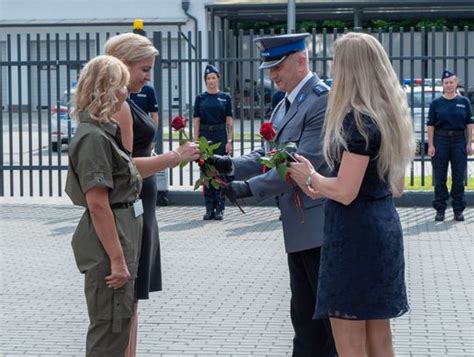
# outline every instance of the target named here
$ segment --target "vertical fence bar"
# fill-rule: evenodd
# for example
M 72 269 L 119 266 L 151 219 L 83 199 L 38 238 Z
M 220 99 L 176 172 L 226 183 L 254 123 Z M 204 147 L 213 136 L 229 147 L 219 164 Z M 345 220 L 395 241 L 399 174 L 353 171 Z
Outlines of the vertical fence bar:
M 453 32 L 452 36 L 453 40 L 453 58 L 454 56 L 453 63 L 453 69 L 455 74 L 459 73 L 458 72 L 458 27 L 456 26 L 453 27 Z
M 22 63 L 21 39 L 21 35 L 17 33 L 17 57 L 18 65 L 17 69 L 18 97 L 18 128 L 19 148 L 18 152 L 19 158 L 19 166 L 20 188 L 20 196 L 24 196 L 24 177 L 23 168 L 24 164 L 23 157 L 23 103 L 22 82 Z
M 4 133 L 3 131 L 4 119 L 3 110 L 4 106 L 3 99 L 3 94 L 6 90 L 3 85 L 3 69 L 4 65 L 2 63 L 0 66 L 0 197 L 4 197 L 4 142 L 3 137 Z M 4 35 L 0 36 L 0 40 L 3 40 L 3 36 Z M 4 60 L 0 56 L 0 61 Z
M 173 63 L 171 59 L 172 58 L 171 54 L 172 48 L 171 44 L 172 44 L 171 32 L 168 31 L 167 36 L 167 62 L 168 94 L 168 113 L 169 111 L 168 120 L 168 149 L 169 151 L 173 150 L 173 140 L 171 123 L 171 119 L 173 114 L 172 87 L 172 67 Z M 173 181 L 174 177 L 173 173 L 173 169 L 170 168 L 169 172 L 170 174 L 169 181 L 170 179 L 170 185 L 173 185 Z
M 58 196 L 62 196 L 62 171 L 61 166 L 62 144 L 62 140 L 63 132 L 62 134 L 61 115 L 61 106 L 60 81 L 60 67 L 59 63 L 60 59 L 60 46 L 59 33 L 55 33 L 55 43 L 56 59 L 55 63 L 56 83 L 56 101 L 57 135 L 58 144 L 57 157 L 57 175 L 58 183 L 57 181 L 58 189 Z
M 159 52 L 159 56 L 157 56 L 156 63 L 154 69 L 154 76 L 153 80 L 154 86 L 156 90 L 158 107 L 159 118 L 157 130 L 155 140 L 155 151 L 158 155 L 163 153 L 163 123 L 164 119 L 163 114 L 163 105 L 162 101 L 163 95 L 163 79 L 162 77 L 164 73 L 163 66 L 163 52 L 162 31 L 159 32 L 153 32 L 153 43 L 156 49 L 157 48 Z
M 193 71 L 192 52 L 192 34 L 190 30 L 187 35 L 188 41 L 188 52 L 187 50 L 188 63 L 187 67 L 188 71 L 188 99 L 185 104 L 187 108 L 189 125 L 188 129 L 190 139 L 192 138 L 193 130 L 193 122 L 191 106 L 189 104 L 193 95 L 192 87 L 193 81 L 193 75 L 197 72 Z M 193 162 L 189 162 L 189 169 L 190 173 L 189 178 L 189 185 L 193 185 Z M 199 78 L 195 78 L 196 82 Z M 197 46 L 197 42 L 195 45 Z M 197 33 L 196 36 L 197 39 Z
M 12 66 L 11 64 L 12 60 L 11 35 L 7 35 L 7 40 L 8 56 L 7 60 L 8 64 L 8 104 L 9 132 L 9 149 L 10 183 L 10 196 L 14 196 L 14 187 L 13 162 L 13 108 L 12 71 Z
M 177 42 L 178 50 L 177 48 L 178 70 L 178 110 L 180 115 L 182 115 L 182 98 L 183 92 L 181 82 L 182 84 L 183 76 L 182 71 L 183 67 L 182 56 L 182 34 L 181 30 L 178 34 Z M 183 184 L 183 168 L 179 166 L 179 183 L 181 187 Z M 181 141 L 182 137 L 181 131 L 179 134 L 179 138 Z
M 447 32 L 447 28 L 445 25 L 443 28 L 443 50 L 442 54 L 443 56 L 443 60 L 442 65 L 443 63 L 443 71 L 446 67 L 447 69 L 447 56 L 449 55 L 448 51 L 447 42 L 448 33 Z
M 50 35 L 49 32 L 46 36 L 46 47 L 47 55 L 46 53 L 47 61 L 47 106 L 48 114 L 47 112 L 48 126 L 48 145 L 49 143 L 48 152 L 48 163 L 49 169 L 48 167 L 49 189 L 49 196 L 53 196 L 53 187 L 52 164 L 52 120 L 51 109 L 52 95 L 51 90 L 52 92 L 51 83 L 51 50 Z M 59 151 L 59 145 L 58 148 Z
M 255 55 L 254 32 L 253 30 L 250 30 L 248 35 L 249 57 L 249 66 L 251 83 L 254 84 L 254 66 L 255 62 L 254 59 Z M 266 114 L 265 99 L 265 84 L 264 80 L 260 80 L 260 94 L 257 98 L 260 109 L 259 113 L 260 121 L 264 118 Z M 254 134 L 255 132 L 255 111 L 254 106 L 256 104 L 252 94 L 251 109 L 250 136 L 250 149 L 253 151 L 255 148 Z
M 410 84 L 410 103 L 414 103 L 414 92 L 413 88 L 414 78 L 414 64 L 415 48 L 414 44 L 415 36 L 414 27 L 410 27 Z M 415 178 L 415 166 L 413 160 L 410 165 L 410 185 L 413 186 Z M 413 130 L 415 126 L 414 119 L 414 108 L 412 104 L 410 107 L 413 128 Z
M 32 98 L 31 63 L 31 38 L 30 34 L 27 34 L 26 39 L 26 49 L 27 71 L 27 87 L 28 119 L 28 145 L 29 149 L 28 151 L 29 173 L 29 197 L 33 196 L 33 168 L 33 150 L 32 127 L 32 107 L 31 109 Z M 1 111 L 1 104 L 0 109 Z
M 37 108 L 38 116 L 38 145 L 39 151 L 38 162 L 39 170 L 38 174 L 39 178 L 39 192 L 40 196 L 43 196 L 43 164 L 42 129 L 42 103 L 41 72 L 41 66 L 40 62 L 41 58 L 40 53 L 40 47 L 41 41 L 40 34 L 36 34 L 36 50 L 37 72 L 37 94 L 38 104 Z

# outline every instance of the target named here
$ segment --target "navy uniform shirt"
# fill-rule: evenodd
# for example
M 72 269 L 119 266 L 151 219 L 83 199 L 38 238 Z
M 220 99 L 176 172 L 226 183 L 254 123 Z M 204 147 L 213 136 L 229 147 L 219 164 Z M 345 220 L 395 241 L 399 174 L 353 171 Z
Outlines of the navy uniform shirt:
M 222 92 L 220 92 L 213 94 L 206 92 L 197 95 L 194 105 L 194 117 L 200 117 L 200 124 L 207 125 L 226 124 L 226 116 L 232 116 L 232 109 L 231 98 L 229 94 Z
M 474 124 L 474 122 L 471 116 L 471 109 L 469 101 L 466 97 L 458 95 L 452 99 L 448 99 L 441 97 L 434 99 L 431 104 L 429 110 L 427 125 L 436 127 L 434 129 L 451 130 L 465 130 L 468 124 Z
M 134 101 L 135 104 L 146 113 L 148 114 L 152 112 L 158 112 L 158 106 L 155 92 L 152 87 L 148 85 L 144 85 L 140 93 L 132 93 L 129 98 Z

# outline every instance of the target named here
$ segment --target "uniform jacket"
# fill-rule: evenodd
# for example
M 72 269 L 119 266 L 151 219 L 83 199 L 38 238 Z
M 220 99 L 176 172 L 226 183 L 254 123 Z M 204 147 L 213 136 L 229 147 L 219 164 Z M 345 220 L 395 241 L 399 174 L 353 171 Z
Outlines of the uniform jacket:
M 278 197 L 283 226 L 286 252 L 290 253 L 320 247 L 323 241 L 324 203 L 323 199 L 314 200 L 304 194 L 300 188 L 295 184 L 295 190 L 299 193 L 302 203 L 303 223 L 297 208 L 293 189 L 280 177 L 275 168 L 262 175 L 262 164 L 258 162 L 258 158 L 265 155 L 265 149 L 261 148 L 246 155 L 233 159 L 236 180 L 248 180 L 253 196 L 258 202 L 271 198 Z M 322 151 L 323 141 L 322 132 L 327 102 L 328 88 L 315 74 L 301 89 L 285 115 L 276 125 L 277 136 L 274 141 L 279 145 L 289 142 L 295 142 L 298 147 L 297 152 L 310 160 L 317 171 L 323 174 L 328 174 L 328 169 L 324 161 Z M 285 102 L 281 101 L 275 110 L 274 115 Z

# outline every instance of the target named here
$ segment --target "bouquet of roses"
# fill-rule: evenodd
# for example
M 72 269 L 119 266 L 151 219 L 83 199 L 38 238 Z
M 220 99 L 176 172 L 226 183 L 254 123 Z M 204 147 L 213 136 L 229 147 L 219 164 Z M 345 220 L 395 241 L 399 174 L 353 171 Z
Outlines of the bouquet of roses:
M 210 185 L 216 189 L 219 189 L 220 187 L 224 187 L 228 184 L 219 176 L 219 173 L 215 166 L 208 163 L 206 160 L 213 156 L 214 150 L 218 148 L 222 144 L 220 143 L 211 144 L 205 137 L 201 136 L 198 141 L 200 152 L 200 157 L 197 161 L 200 168 L 201 173 L 201 177 L 196 181 L 194 186 L 194 190 L 197 190 L 200 186 L 207 187 Z
M 219 175 L 219 173 L 215 167 L 207 162 L 207 159 L 212 156 L 214 152 L 222 143 L 211 144 L 205 137 L 201 136 L 199 139 L 200 158 L 196 161 L 201 170 L 201 177 L 195 181 L 194 190 L 198 189 L 200 186 L 207 187 L 210 185 L 216 189 L 218 189 L 222 186 L 226 186 L 227 184 Z M 178 115 L 172 119 L 171 125 L 173 129 L 181 133 L 184 138 L 179 141 L 180 145 L 189 140 L 189 139 L 185 131 L 187 124 L 187 119 Z M 180 165 L 180 167 L 184 167 L 186 163 Z
M 304 222 L 301 198 L 297 190 L 293 181 L 289 175 L 288 172 L 289 163 L 296 161 L 292 154 L 296 152 L 297 147 L 295 143 L 291 142 L 285 144 L 279 147 L 275 142 L 276 132 L 271 122 L 263 122 L 260 131 L 260 135 L 267 143 L 271 149 L 267 154 L 259 159 L 259 162 L 262 163 L 264 172 L 268 169 L 276 168 L 279 175 L 292 188 L 295 198 L 295 203 L 302 223 Z

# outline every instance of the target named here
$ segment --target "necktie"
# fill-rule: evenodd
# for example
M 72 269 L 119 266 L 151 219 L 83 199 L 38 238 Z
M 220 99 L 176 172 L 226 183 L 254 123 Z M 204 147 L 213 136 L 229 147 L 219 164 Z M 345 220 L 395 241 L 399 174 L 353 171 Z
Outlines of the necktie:
M 291 103 L 288 99 L 288 98 L 285 97 L 285 114 L 287 113 L 290 107 Z

